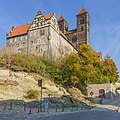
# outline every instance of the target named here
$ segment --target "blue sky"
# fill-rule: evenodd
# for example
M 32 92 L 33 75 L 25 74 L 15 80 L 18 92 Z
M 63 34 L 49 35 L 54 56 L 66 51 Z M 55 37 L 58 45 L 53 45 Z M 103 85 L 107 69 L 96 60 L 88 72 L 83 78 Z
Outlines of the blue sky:
M 59 18 L 62 14 L 65 17 L 69 25 L 69 29 L 73 29 L 76 28 L 76 15 L 82 8 L 84 3 L 85 8 L 89 14 L 91 18 L 91 22 L 90 26 L 91 26 L 90 30 L 91 34 L 91 46 L 97 51 L 101 51 L 102 53 L 103 59 L 106 54 L 109 54 L 113 59 L 116 63 L 119 70 L 120 71 L 120 20 L 120 9 L 119 4 L 120 6 L 120 0 L 92 0 L 0 0 L 0 46 L 5 46 L 6 44 L 6 33 L 8 33 L 12 26 L 15 25 L 17 26 L 25 24 L 32 21 L 38 11 L 39 10 L 43 11 L 44 15 L 51 13 L 56 13 L 57 18 Z

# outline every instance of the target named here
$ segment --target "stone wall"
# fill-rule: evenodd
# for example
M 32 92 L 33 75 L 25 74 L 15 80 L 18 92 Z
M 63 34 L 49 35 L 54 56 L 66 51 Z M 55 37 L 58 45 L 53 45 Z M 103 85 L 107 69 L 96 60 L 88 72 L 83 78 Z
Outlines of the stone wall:
M 23 35 L 21 36 L 17 36 L 13 38 L 8 38 L 7 41 L 7 47 L 8 47 L 12 48 L 12 52 L 15 53 L 22 53 L 20 52 L 25 53 L 27 52 L 27 45 L 28 35 Z
M 51 37 L 50 42 L 53 59 L 54 58 L 62 57 L 66 54 L 70 54 L 72 52 L 77 52 L 73 46 L 68 42 L 70 41 L 66 41 L 68 40 L 64 38 L 60 33 L 60 31 L 55 30 L 52 26 L 50 27 Z
M 102 88 L 105 92 L 105 97 L 107 98 L 111 98 L 111 99 L 117 96 L 118 95 L 116 91 L 117 87 L 116 84 L 90 84 L 92 85 L 87 85 L 87 96 L 90 97 L 100 97 L 100 91 Z M 93 92 L 93 95 L 90 93 Z
M 29 37 L 28 48 L 28 53 L 32 54 L 36 54 L 44 56 L 47 56 L 49 43 L 48 36 L 49 38 L 49 31 L 48 33 L 49 29 L 49 26 L 46 26 L 46 27 L 39 29 L 33 30 L 28 32 Z
M 9 77 L 9 70 L 0 70 L 0 77 Z

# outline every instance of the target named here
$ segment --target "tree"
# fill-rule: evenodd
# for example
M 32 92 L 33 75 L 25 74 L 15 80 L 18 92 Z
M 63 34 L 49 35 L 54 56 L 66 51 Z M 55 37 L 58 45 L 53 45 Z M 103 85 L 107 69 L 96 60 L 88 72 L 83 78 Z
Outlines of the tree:
M 108 54 L 103 61 L 103 75 L 104 81 L 102 82 L 111 83 L 116 83 L 114 82 L 118 81 L 118 77 L 119 77 L 118 75 L 118 71 L 115 63 Z
M 77 84 L 79 82 L 79 78 L 78 77 L 80 65 L 79 62 L 81 61 L 79 61 L 80 59 L 77 53 L 72 53 L 70 54 L 65 56 L 64 58 L 57 60 L 58 74 L 58 78 L 56 80 L 57 82 L 67 87 L 69 87 L 69 86 Z
M 6 47 L 5 47 L 3 51 L 2 49 L 2 56 L 3 56 L 1 61 L 3 65 L 4 65 L 9 68 L 10 68 L 11 64 L 11 60 L 13 55 L 13 53 L 11 49 L 12 48 Z
M 100 58 L 97 57 L 99 56 L 97 56 L 95 51 L 88 45 L 83 45 L 80 47 L 80 51 L 78 52 L 80 59 L 80 63 L 81 67 L 80 68 L 80 72 L 79 77 L 81 82 L 86 84 L 90 84 L 95 83 L 93 84 L 97 83 L 100 83 L 101 77 L 102 66 L 102 62 Z

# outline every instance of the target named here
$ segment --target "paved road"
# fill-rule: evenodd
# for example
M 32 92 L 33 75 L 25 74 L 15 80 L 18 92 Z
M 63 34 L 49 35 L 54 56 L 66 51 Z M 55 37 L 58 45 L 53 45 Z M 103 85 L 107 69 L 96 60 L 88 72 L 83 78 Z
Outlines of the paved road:
M 120 114 L 119 112 L 111 111 L 110 110 L 101 108 L 101 110 L 99 109 L 97 110 L 83 111 L 76 112 L 72 113 L 74 112 L 68 113 L 63 113 L 55 115 L 48 113 L 35 113 L 30 115 L 29 116 L 27 112 L 23 113 L 25 112 L 21 112 L 21 113 L 17 115 L 14 111 L 0 111 L 0 120 L 120 120 Z
M 83 111 L 85 112 L 80 112 L 63 114 L 54 116 L 42 118 L 36 119 L 37 120 L 120 120 L 120 113 L 115 112 L 111 111 Z

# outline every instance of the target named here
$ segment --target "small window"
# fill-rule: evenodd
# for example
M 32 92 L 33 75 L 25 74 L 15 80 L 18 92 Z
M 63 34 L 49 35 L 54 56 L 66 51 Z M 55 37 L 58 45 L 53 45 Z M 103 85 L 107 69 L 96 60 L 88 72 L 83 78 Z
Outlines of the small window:
M 84 27 L 82 25 L 81 30 L 82 31 L 84 31 Z
M 43 31 L 42 29 L 40 32 L 40 35 L 44 35 L 45 33 L 44 29 Z
M 17 47 L 19 47 L 19 44 L 16 44 Z
M 72 43 L 75 43 L 76 41 L 76 37 L 73 37 L 72 39 Z

